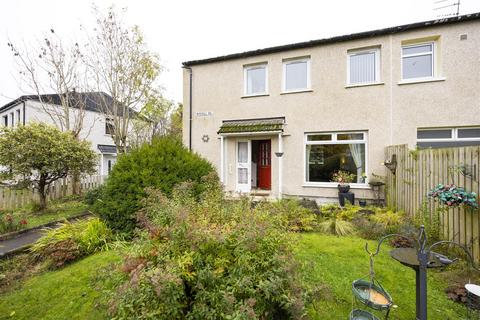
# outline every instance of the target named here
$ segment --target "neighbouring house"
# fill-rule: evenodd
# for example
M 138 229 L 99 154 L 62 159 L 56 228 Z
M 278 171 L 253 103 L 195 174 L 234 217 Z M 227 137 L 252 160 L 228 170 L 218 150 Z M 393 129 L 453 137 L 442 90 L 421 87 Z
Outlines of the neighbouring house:
M 368 183 L 374 174 L 385 175 L 385 146 L 407 143 L 411 147 L 438 147 L 480 145 L 480 13 L 466 15 L 280 46 L 205 59 L 184 62 L 184 103 L 183 142 L 194 151 L 210 160 L 216 167 L 227 192 L 262 194 L 271 197 L 293 196 L 313 198 L 320 202 L 336 200 L 338 195 L 337 184 L 331 181 L 333 172 L 345 169 L 356 176 L 351 186 L 356 198 L 373 199 L 374 195 Z
M 102 103 L 107 103 L 113 99 L 104 92 L 89 92 L 85 93 L 75 92 L 70 94 L 71 116 L 71 121 L 73 121 L 83 113 L 83 123 L 79 138 L 90 141 L 93 149 L 99 156 L 99 162 L 97 171 L 99 175 L 108 175 L 116 161 L 117 157 L 117 150 L 112 138 L 113 124 L 112 120 L 104 112 L 105 108 L 102 108 Z M 19 125 L 23 125 L 29 122 L 38 122 L 56 125 L 60 122 L 54 120 L 64 115 L 61 105 L 61 96 L 58 94 L 45 94 L 40 96 L 36 95 L 28 95 L 22 96 L 0 107 L 0 116 L 1 126 L 13 127 Z

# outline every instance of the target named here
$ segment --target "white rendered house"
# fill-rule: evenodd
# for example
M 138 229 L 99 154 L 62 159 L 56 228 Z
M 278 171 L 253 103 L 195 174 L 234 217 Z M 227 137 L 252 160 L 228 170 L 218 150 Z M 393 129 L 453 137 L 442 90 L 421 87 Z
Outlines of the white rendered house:
M 99 175 L 108 175 L 116 161 L 117 157 L 117 151 L 111 133 L 113 129 L 113 125 L 106 114 L 102 112 L 100 104 L 113 99 L 106 94 L 99 92 L 89 92 L 87 93 L 75 93 L 74 97 L 82 102 L 83 114 L 83 123 L 80 138 L 91 142 L 91 147 L 99 156 L 97 171 Z M 59 114 L 62 110 L 54 108 L 61 108 L 61 97 L 57 94 L 47 94 L 39 96 L 35 95 L 28 95 L 22 96 L 0 107 L 0 126 L 12 127 L 26 124 L 30 122 L 39 122 L 58 126 L 58 122 L 55 121 L 55 114 Z M 80 114 L 80 108 L 71 107 L 71 118 L 73 119 Z

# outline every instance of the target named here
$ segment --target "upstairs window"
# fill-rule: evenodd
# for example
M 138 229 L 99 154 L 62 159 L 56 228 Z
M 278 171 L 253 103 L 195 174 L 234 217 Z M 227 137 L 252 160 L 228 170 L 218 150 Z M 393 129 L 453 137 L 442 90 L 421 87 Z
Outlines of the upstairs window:
M 115 128 L 113 120 L 109 118 L 107 118 L 105 124 L 105 134 L 109 135 L 113 135 L 114 133 Z
M 376 83 L 380 81 L 380 50 L 377 48 L 373 49 L 367 50 L 357 50 L 348 52 L 348 69 L 347 84 L 351 85 L 360 84 L 365 84 Z
M 262 64 L 260 65 L 248 66 L 244 67 L 244 86 L 245 90 L 244 94 L 247 96 L 267 94 L 267 64 Z
M 303 58 L 299 59 L 284 60 L 283 64 L 283 92 L 295 91 L 299 91 L 306 90 L 310 89 L 310 58 Z
M 437 148 L 448 147 L 471 146 L 480 145 L 480 127 L 471 127 L 467 128 L 435 128 L 417 129 L 417 146 L 421 148 Z
M 425 43 L 412 45 L 402 46 L 402 79 L 406 80 L 410 79 L 421 78 L 430 78 L 434 77 L 434 56 L 435 46 L 434 42 Z
M 21 122 L 21 110 L 19 109 L 16 110 L 17 121 L 17 125 L 19 125 Z

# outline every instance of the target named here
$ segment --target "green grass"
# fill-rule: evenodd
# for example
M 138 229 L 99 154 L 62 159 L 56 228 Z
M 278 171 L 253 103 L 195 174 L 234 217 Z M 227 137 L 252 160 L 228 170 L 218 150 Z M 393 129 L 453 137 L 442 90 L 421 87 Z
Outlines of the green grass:
M 15 220 L 27 219 L 27 223 L 26 228 L 31 228 L 51 222 L 71 217 L 77 215 L 86 211 L 88 207 L 81 199 L 67 198 L 67 199 L 49 202 L 46 210 L 39 212 L 31 212 L 31 208 L 27 207 L 17 210 L 12 213 Z
M 84 320 L 93 319 L 107 319 L 104 307 L 98 307 L 97 304 L 101 298 L 101 292 L 95 288 L 94 280 L 98 270 L 120 260 L 120 256 L 115 251 L 107 251 L 90 256 L 61 270 L 48 272 L 29 278 L 19 289 L 0 295 L 0 319 L 80 319 Z
M 369 270 L 369 258 L 364 249 L 366 240 L 356 237 L 338 237 L 313 233 L 301 235 L 297 256 L 302 264 L 302 272 L 308 285 L 323 284 L 327 286 L 313 304 L 309 306 L 310 316 L 314 319 L 347 319 L 352 307 L 352 300 L 351 285 L 354 280 L 368 276 Z M 401 319 L 410 320 L 415 318 L 415 272 L 390 258 L 388 245 L 383 244 L 381 253 L 375 260 L 375 270 L 377 278 L 385 289 L 389 292 L 398 308 L 392 310 L 390 319 Z M 465 307 L 448 300 L 444 291 L 446 285 L 441 276 L 434 271 L 428 271 L 428 319 L 460 319 L 465 317 Z M 369 241 L 371 250 L 376 246 L 376 242 Z

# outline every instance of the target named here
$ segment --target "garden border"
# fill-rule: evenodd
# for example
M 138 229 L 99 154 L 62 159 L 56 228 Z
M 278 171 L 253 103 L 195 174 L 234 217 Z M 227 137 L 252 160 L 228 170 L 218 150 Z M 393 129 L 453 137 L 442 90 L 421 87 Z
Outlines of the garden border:
M 88 216 L 93 215 L 93 213 L 89 211 L 85 211 L 85 212 L 66 218 L 60 219 L 62 220 L 57 220 L 44 224 L 33 227 L 32 228 L 24 229 L 3 234 L 0 235 L 0 241 L 8 240 L 19 237 L 23 234 L 29 232 L 40 229 L 50 227 L 61 222 L 74 220 Z

